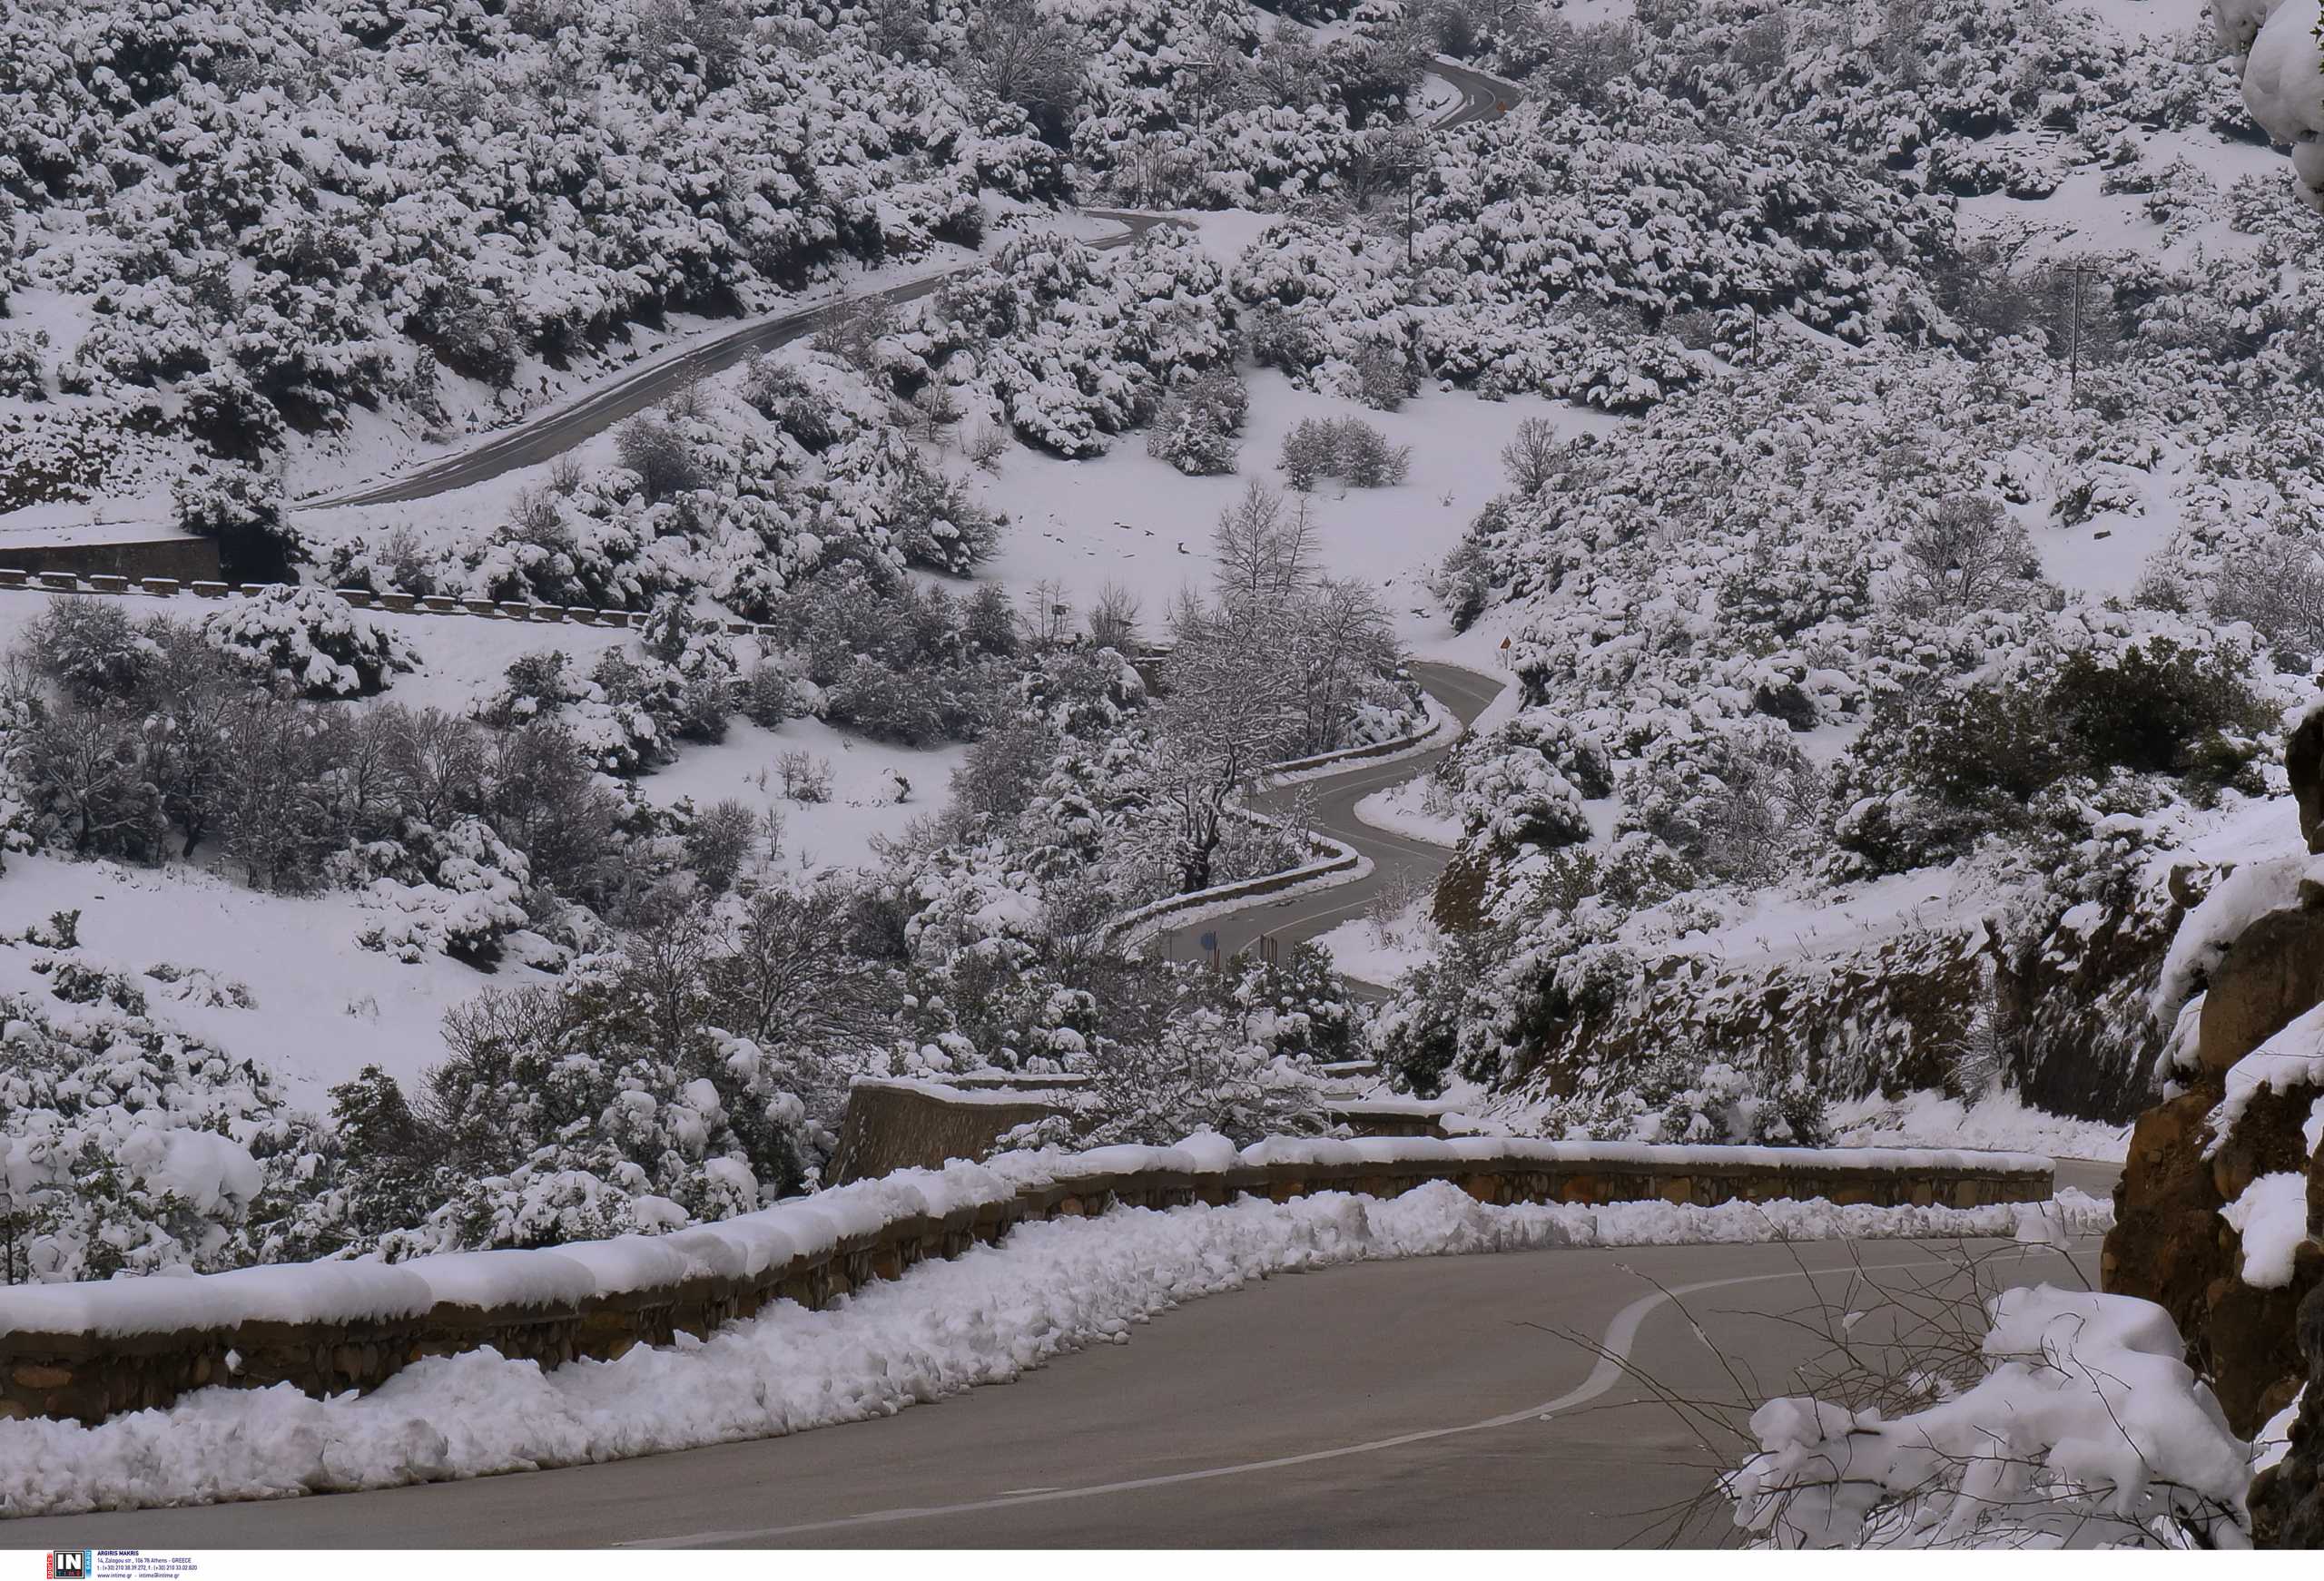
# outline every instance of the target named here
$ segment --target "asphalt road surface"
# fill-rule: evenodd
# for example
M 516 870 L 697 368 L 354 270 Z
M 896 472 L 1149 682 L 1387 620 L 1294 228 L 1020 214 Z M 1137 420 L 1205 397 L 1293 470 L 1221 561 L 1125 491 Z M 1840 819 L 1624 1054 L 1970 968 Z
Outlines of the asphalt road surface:
M 1204 959 L 1203 938 L 1214 934 L 1222 957 L 1232 957 L 1266 937 L 1285 945 L 1315 938 L 1364 913 L 1386 890 L 1415 895 L 1443 870 L 1451 854 L 1446 849 L 1374 828 L 1355 817 L 1355 803 L 1382 790 L 1424 773 L 1452 750 L 1448 747 L 1267 792 L 1253 802 L 1261 810 L 1287 813 L 1303 796 L 1310 799 L 1303 818 L 1307 826 L 1353 847 L 1374 865 L 1364 879 L 1322 889 L 1263 899 L 1232 915 L 1195 921 L 1161 937 L 1162 949 L 1170 959 Z M 1425 690 L 1468 725 L 1482 713 L 1505 684 L 1499 680 L 1447 663 L 1416 663 L 1411 669 Z
M 851 297 L 745 324 L 695 344 L 670 359 L 625 374 L 573 405 L 525 423 L 458 455 L 426 466 L 399 479 L 330 497 L 301 501 L 292 508 L 304 509 L 409 502 L 486 482 L 513 470 L 545 463 L 699 379 L 731 368 L 751 357 L 813 334 L 835 310 L 877 299 L 901 305 L 932 294 L 949 276 L 941 274 L 863 296 Z M 1157 216 L 1090 211 L 1125 225 L 1124 233 L 1091 244 L 1100 250 L 1123 247 L 1164 221 Z
M 1502 115 L 1517 100 L 1520 91 L 1517 87 L 1448 60 L 1437 59 L 1426 70 L 1446 81 L 1461 91 L 1463 100 L 1459 106 L 1438 120 L 1436 126 L 1444 130 Z
M 1790 1322 L 1816 1290 L 1840 1301 L 1852 1260 L 1892 1281 L 1941 1279 L 1942 1250 L 1896 1242 L 1558 1251 L 1364 1264 L 1278 1277 L 1165 1314 L 1128 1343 L 1064 1358 L 1010 1387 L 987 1387 L 889 1419 L 776 1439 L 594 1466 L 369 1493 L 8 1524 L 10 1547 L 50 1548 L 721 1547 L 1596 1547 L 1654 1538 L 1669 1510 L 1700 1496 L 1736 1445 L 1705 1441 L 1582 1341 L 1602 1344 L 1675 1389 L 1725 1399 L 1735 1393 L 1723 1365 L 1690 1336 L 1689 1316 L 1774 1392 L 1819 1348 Z M 2096 1252 L 1993 1247 L 2007 1281 L 2080 1284 Z M 1677 1535 L 1692 1545 L 1733 1539 L 1723 1509 L 1709 1507 Z
M 936 277 L 753 321 L 703 340 L 662 361 L 626 373 L 576 403 L 525 422 L 460 454 L 423 466 L 402 477 L 294 504 L 293 510 L 410 502 L 488 481 L 513 470 L 540 465 L 665 399 L 695 380 L 735 366 L 750 357 L 811 335 L 832 311 L 866 300 L 882 300 L 901 305 L 931 294 L 948 276 Z M 1435 123 L 1441 128 L 1455 127 L 1498 114 L 1516 97 L 1516 88 L 1449 62 L 1436 62 L 1427 69 L 1461 90 L 1462 102 Z M 1124 233 L 1092 244 L 1101 250 L 1125 247 L 1166 219 L 1158 215 L 1090 209 L 1089 213 L 1124 224 Z

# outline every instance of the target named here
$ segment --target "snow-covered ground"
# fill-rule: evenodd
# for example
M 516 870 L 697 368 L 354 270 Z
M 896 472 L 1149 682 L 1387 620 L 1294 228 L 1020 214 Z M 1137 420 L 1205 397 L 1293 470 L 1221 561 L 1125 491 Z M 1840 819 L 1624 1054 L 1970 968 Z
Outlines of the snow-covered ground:
M 523 965 L 525 935 L 492 973 L 436 954 L 410 965 L 356 943 L 359 932 L 391 918 L 366 890 L 328 890 L 310 896 L 281 896 L 252 889 L 220 866 L 223 855 L 205 847 L 193 860 L 143 868 L 40 854 L 11 855 L 0 882 L 0 937 L 17 938 L 57 911 L 79 909 L 83 953 L 138 980 L 161 1015 L 239 1057 L 252 1058 L 282 1079 L 293 1104 L 326 1113 L 329 1087 L 375 1064 L 407 1083 L 441 1058 L 441 1016 L 484 988 L 550 979 Z M 771 732 L 736 716 L 724 743 L 683 745 L 678 760 L 637 781 L 641 794 L 660 807 L 690 798 L 698 810 L 726 799 L 782 818 L 781 866 L 808 872 L 876 865 L 875 841 L 901 835 L 912 820 L 943 803 L 964 746 L 918 751 L 849 734 L 812 719 L 791 720 Z M 464 714 L 501 684 L 507 664 L 526 653 L 558 648 L 585 671 L 603 651 L 635 641 L 636 633 L 596 627 L 380 613 L 367 617 L 409 641 L 422 663 L 419 672 L 398 675 L 381 700 Z M 251 1008 L 175 999 L 169 986 L 139 976 L 161 964 L 198 968 L 245 986 L 255 1003 Z M 812 804 L 783 798 L 775 759 L 796 751 L 830 766 L 831 797 Z M 0 650 L 16 643 L 52 595 L 0 590 Z M 47 990 L 32 970 L 33 948 L 0 947 L 0 989 Z M 219 605 L 182 595 L 169 601 L 132 598 L 128 608 L 195 621 Z M 752 640 L 737 639 L 746 662 L 756 655 Z
M 1329 953 L 1340 971 L 1366 982 L 1390 987 L 1408 972 L 1432 958 L 1442 946 L 1437 931 L 1428 918 L 1429 899 L 1423 895 L 1384 922 L 1369 917 L 1351 918 L 1313 941 Z
M 1148 455 L 1134 435 L 1100 458 L 1070 462 L 1014 447 L 993 476 L 979 483 L 981 498 L 1010 518 L 1000 553 L 985 573 L 1019 589 L 1055 580 L 1076 604 L 1085 604 L 1110 581 L 1138 594 L 1151 624 L 1182 586 L 1207 587 L 1216 569 L 1209 541 L 1215 522 L 1254 479 L 1283 487 L 1278 461 L 1284 438 L 1302 419 L 1354 417 L 1380 429 L 1393 445 L 1412 447 L 1411 478 L 1402 486 L 1363 490 L 1327 483 L 1307 497 L 1324 567 L 1331 574 L 1364 580 L 1379 588 L 1406 642 L 1421 645 L 1440 642 L 1451 633 L 1425 583 L 1488 499 L 1506 487 L 1499 455 L 1526 417 L 1546 417 L 1566 435 L 1608 427 L 1623 419 L 1531 398 L 1489 403 L 1465 392 L 1425 391 L 1395 412 L 1377 412 L 1351 400 L 1296 390 L 1274 369 L 1253 369 L 1246 376 L 1251 397 L 1237 476 L 1191 478 Z M 1206 241 L 1255 216 L 1230 213 L 1203 230 Z
M 1365 797 L 1356 803 L 1355 814 L 1363 822 L 1387 831 L 1449 849 L 1457 846 L 1465 830 L 1457 814 L 1443 807 L 1431 807 L 1430 782 L 1426 776 L 1420 776 Z
M 698 809 L 729 798 L 760 811 L 772 805 L 783 817 L 785 862 L 814 869 L 875 865 L 874 840 L 899 836 L 914 819 L 944 803 L 950 774 L 966 755 L 957 743 L 921 751 L 877 741 L 802 717 L 770 732 L 734 715 L 726 740 L 715 745 L 681 743 L 678 760 L 638 779 L 640 793 L 660 807 L 690 798 Z M 418 671 L 396 675 L 382 700 L 415 707 L 435 707 L 463 716 L 502 686 L 509 664 L 527 654 L 554 650 L 571 654 L 575 670 L 585 673 L 606 651 L 635 644 L 638 633 L 627 629 L 374 611 L 362 617 L 407 641 L 420 661 Z M 773 765 L 779 754 L 802 751 L 832 769 L 832 796 L 822 803 L 803 803 L 783 799 Z M 0 651 L 14 645 L 55 595 L 0 589 Z M 162 612 L 182 621 L 197 621 L 219 604 L 183 594 L 167 601 L 132 595 L 125 605 L 133 615 Z M 737 637 L 734 649 L 745 670 L 763 655 L 756 638 Z M 11 891 L 0 887 L 0 926 L 13 917 Z M 900 799 L 896 775 L 910 788 Z
M 957 1261 L 929 1262 L 818 1312 L 785 1301 L 708 1338 L 548 1370 L 487 1350 L 418 1362 L 368 1396 L 314 1400 L 285 1384 L 262 1390 L 206 1389 L 166 1409 L 130 1413 L 93 1429 L 56 1420 L 0 1421 L 0 1515 L 15 1516 L 292 1496 L 592 1462 L 768 1437 L 887 1415 L 985 1383 L 1009 1381 L 1065 1352 L 1129 1340 L 1131 1329 L 1179 1303 L 1281 1272 L 1364 1261 L 1546 1248 L 1844 1238 L 1998 1236 L 2047 1242 L 2106 1228 L 2112 1210 L 2075 1192 L 2051 1203 L 1969 1210 L 1846 1207 L 1810 1202 L 1693 1208 L 1660 1203 L 1489 1207 L 1443 1182 L 1384 1201 L 1329 1193 L 1279 1204 L 1246 1197 L 1226 1207 L 1116 1210 L 1098 1218 L 1023 1224 L 997 1248 L 975 1247 Z
M 328 1088 L 374 1063 L 408 1084 L 443 1057 L 439 1026 L 443 1014 L 485 988 L 550 980 L 511 958 L 490 974 L 438 954 L 410 964 L 358 945 L 357 935 L 382 918 L 363 890 L 329 890 L 308 897 L 275 896 L 182 862 L 148 869 L 41 855 L 10 855 L 0 885 L 0 937 L 15 938 L 59 910 L 79 910 L 80 955 L 125 973 L 143 990 L 157 1016 L 279 1076 L 291 1102 L 314 1113 L 329 1113 Z M 174 997 L 172 986 L 141 975 L 159 965 L 197 968 L 248 989 L 248 1007 Z M 47 981 L 31 969 L 41 952 L 24 945 L 0 946 L 0 990 L 32 993 L 49 1004 Z

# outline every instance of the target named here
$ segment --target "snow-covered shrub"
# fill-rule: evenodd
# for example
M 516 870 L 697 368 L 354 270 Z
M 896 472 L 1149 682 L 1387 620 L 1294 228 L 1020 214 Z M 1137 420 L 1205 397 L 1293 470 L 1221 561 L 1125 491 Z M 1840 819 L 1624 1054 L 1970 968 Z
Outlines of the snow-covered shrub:
M 368 619 L 335 594 L 314 589 L 280 586 L 234 594 L 202 621 L 208 642 L 268 682 L 292 694 L 319 700 L 369 695 L 386 690 L 391 673 L 416 669 L 419 660 L 406 641 Z
M 6 736 L 7 767 L 22 799 L 11 796 L 11 811 L 34 840 L 69 845 L 74 852 L 146 861 L 159 857 L 170 828 L 154 755 L 142 731 L 118 712 L 80 702 L 50 707 L 34 700 L 10 722 Z
M 228 367 L 195 374 L 180 384 L 181 419 L 192 437 L 215 457 L 253 464 L 281 441 L 284 425 L 274 406 L 236 369 Z
M 123 601 L 94 595 L 54 598 L 25 628 L 20 655 L 78 702 L 91 702 L 134 698 L 152 680 L 153 668 L 162 658 L 161 645 L 132 618 Z
M 1824 1099 L 1798 1072 L 1772 1088 L 1761 1075 L 1682 1047 L 1667 1049 L 1642 1067 L 1634 1085 L 1581 1097 L 1559 1111 L 1554 1122 L 1570 1135 L 1664 1144 L 1734 1144 L 1815 1147 L 1829 1142 Z
M 1354 487 L 1368 488 L 1401 485 L 1409 474 L 1411 447 L 1392 446 L 1378 429 L 1356 417 L 1334 419 L 1304 418 L 1285 438 L 1280 464 L 1292 487 L 1305 493 L 1324 478 L 1338 479 Z
M 1010 243 L 984 269 L 947 281 L 926 311 L 937 373 L 990 392 L 1024 441 L 1068 458 L 1102 454 L 1114 436 L 1149 419 L 1171 385 L 1228 364 L 1233 352 L 1232 317 L 1221 272 L 1197 242 L 1167 227 L 1147 232 L 1126 254 L 1108 256 L 1063 236 L 1029 236 Z
M 1899 605 L 1915 614 L 1943 619 L 1978 610 L 2027 607 L 2034 600 L 2041 577 L 2040 564 L 2024 526 L 2005 515 L 1997 502 L 1980 496 L 1955 495 L 1939 499 L 1903 541 L 1892 575 Z
M 1462 806 L 1477 817 L 1471 835 L 1488 846 L 1511 849 L 1526 845 L 1549 850 L 1586 839 L 1590 826 L 1581 805 L 1582 792 L 1569 776 L 1580 774 L 1585 786 L 1603 793 L 1605 770 L 1594 752 L 1566 736 L 1546 735 L 1530 724 L 1505 728 L 1462 760 Z
M 1765 884 L 1787 872 L 1825 811 L 1827 787 L 1783 723 L 1756 717 L 1698 734 L 1667 736 L 1647 743 L 1621 775 L 1624 806 L 1615 830 L 1642 831 L 1695 868 L 1723 880 Z
M 1230 971 L 1215 979 L 1224 997 L 1226 1008 L 1242 1013 L 1245 1034 L 1275 1054 L 1324 1063 L 1354 1058 L 1354 1039 L 1360 1018 L 1357 1004 L 1326 952 L 1311 944 L 1295 944 L 1279 964 L 1241 957 Z
M 1006 617 L 1006 605 L 971 600 L 965 608 L 940 586 L 881 577 L 856 565 L 840 563 L 814 575 L 770 613 L 788 646 L 802 655 L 804 681 L 816 698 L 811 712 L 832 722 L 848 724 L 881 737 L 912 742 L 974 739 L 994 721 L 1004 668 L 996 663 L 994 619 Z M 1001 638 L 1014 650 L 1014 634 Z
M 774 762 L 783 793 L 787 800 L 804 804 L 817 804 L 829 801 L 832 794 L 832 772 L 829 761 L 796 748 L 778 754 Z
M 0 999 L 6 1074 L 0 1076 L 0 1206 L 11 1231 L 0 1242 L 11 1258 L 0 1281 L 69 1281 L 179 1267 L 206 1271 L 243 1265 L 268 1254 L 271 1224 L 285 1215 L 327 1144 L 311 1125 L 290 1113 L 268 1074 L 147 1016 L 141 1002 L 104 998 L 64 1008 L 11 995 Z
M 45 368 L 51 341 L 46 330 L 13 329 L 0 332 L 0 394 L 28 402 L 46 399 Z
M 670 423 L 645 416 L 628 421 L 616 434 L 616 454 L 621 466 L 636 475 L 648 506 L 701 487 L 705 478 L 684 437 Z
M 2040 1285 L 2001 1291 L 1989 1301 L 1990 1327 L 1977 1350 L 1886 1370 L 1896 1381 L 1864 1399 L 1781 1398 L 1766 1401 L 1748 1419 L 1756 1451 L 1722 1481 L 1739 1526 L 1760 1542 L 1781 1547 L 2047 1547 L 2083 1543 L 2165 1548 L 2249 1547 L 2244 1496 L 2253 1471 L 2252 1448 L 2234 1437 L 2217 1401 L 2184 1362 L 2185 1346 L 2168 1313 L 2147 1301 Z M 1917 1333 L 1884 1342 L 1867 1336 L 1837 1345 L 1868 1372 L 1876 1348 L 1909 1361 Z M 1864 1384 L 1852 1369 L 1837 1369 L 1833 1382 Z M 1899 1320 L 1915 1327 L 1926 1320 L 1914 1311 Z
M 666 1054 L 642 1041 L 625 1045 L 628 1016 L 582 991 L 538 988 L 484 996 L 447 1017 L 448 1059 L 428 1073 L 419 1105 L 406 1103 L 400 1116 L 375 1076 L 334 1096 L 397 1120 L 369 1134 L 377 1153 L 350 1144 L 343 1165 L 352 1209 L 366 1198 L 399 1211 L 423 1202 L 431 1209 L 420 1223 L 355 1219 L 343 1227 L 353 1244 L 377 1246 L 393 1258 L 434 1250 L 542 1245 L 632 1232 L 656 1232 L 748 1211 L 798 1183 L 811 1162 L 805 1112 L 754 1044 L 704 1029 Z
M 165 986 L 167 997 L 205 1007 L 255 1009 L 257 1000 L 246 985 L 237 979 L 201 967 L 162 961 L 146 967 L 143 975 Z
M 1232 369 L 1220 368 L 1203 375 L 1165 400 L 1148 438 L 1148 454 L 1168 462 L 1183 474 L 1195 476 L 1230 475 L 1235 471 L 1239 452 L 1237 439 L 1248 408 L 1248 393 Z
M 1241 1145 L 1266 1137 L 1317 1134 L 1329 1127 L 1318 1080 L 1287 1056 L 1274 1052 L 1214 1010 L 1200 1009 L 1174 1019 L 1150 1040 L 1108 1044 L 1094 1059 L 1093 1081 L 1078 1100 L 1075 1124 L 1078 1141 L 1091 1146 L 1127 1143 L 1161 1144 L 1199 1130 L 1216 1131 Z
M 852 519 L 882 533 L 907 564 L 958 576 L 968 575 L 995 551 L 1000 529 L 994 516 L 970 496 L 960 482 L 942 473 L 907 438 L 891 429 L 881 429 L 840 444 L 826 456 L 822 488 L 834 497 L 833 508 L 849 510 Z
M 681 802 L 680 810 L 691 818 L 684 835 L 685 865 L 711 894 L 723 894 L 732 888 L 758 847 L 765 820 L 739 800 L 728 799 L 694 812 L 688 802 Z
M 274 574 L 299 553 L 298 542 L 283 523 L 280 479 L 245 466 L 222 462 L 196 466 L 175 479 L 172 485 L 172 513 L 176 525 L 186 533 L 218 541 L 222 566 L 230 575 Z
M 373 1070 L 334 1092 L 347 1145 L 338 1189 L 321 1215 L 344 1242 L 399 1256 L 427 1250 L 540 1244 L 633 1232 L 655 1232 L 743 1212 L 812 1183 L 831 1148 L 851 1075 L 866 1067 L 884 1018 L 886 978 L 850 953 L 845 894 L 774 888 L 715 899 L 687 888 L 649 895 L 616 950 L 586 958 L 555 986 L 485 993 L 446 1018 L 447 1058 L 410 1094 Z
M 780 663 L 762 660 L 741 681 L 739 710 L 756 725 L 772 730 L 801 712 L 797 678 Z
M 2220 567 L 2211 594 L 2210 607 L 2216 617 L 2224 623 L 2245 622 L 2251 625 L 2286 663 L 2303 668 L 2324 649 L 2324 561 L 2307 542 L 2280 536 L 2227 556 Z
M 2266 712 L 2249 684 L 2250 653 L 2180 622 L 2136 632 L 2116 620 L 2067 621 L 2018 634 L 2023 646 L 2009 663 L 1961 681 L 1884 698 L 1872 710 L 1869 725 L 1834 770 L 1835 830 L 1838 844 L 1876 871 L 1895 871 L 1961 854 L 1990 832 L 2028 827 L 2044 793 L 2073 777 L 2101 781 L 2118 773 L 2174 776 L 2185 795 L 2207 802 L 2225 784 L 2257 789 L 2251 768 Z
M 357 844 L 332 860 L 340 881 L 366 891 L 365 904 L 379 914 L 358 933 L 357 944 L 413 964 L 431 954 L 442 954 L 482 966 L 497 960 L 503 938 L 531 921 L 522 900 L 531 877 L 527 857 L 507 846 L 481 817 L 461 816 L 441 830 L 407 819 L 394 838 Z

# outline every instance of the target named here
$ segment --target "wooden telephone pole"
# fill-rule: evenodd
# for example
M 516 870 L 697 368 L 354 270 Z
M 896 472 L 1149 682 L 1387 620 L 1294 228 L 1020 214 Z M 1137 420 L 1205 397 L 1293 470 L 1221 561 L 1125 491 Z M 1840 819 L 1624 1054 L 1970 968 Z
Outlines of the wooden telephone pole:
M 2082 290 L 2084 278 L 2098 273 L 2096 266 L 2087 263 L 2074 263 L 2063 267 L 2073 281 L 2070 356 L 2069 407 L 2078 406 L 2078 381 L 2082 333 Z

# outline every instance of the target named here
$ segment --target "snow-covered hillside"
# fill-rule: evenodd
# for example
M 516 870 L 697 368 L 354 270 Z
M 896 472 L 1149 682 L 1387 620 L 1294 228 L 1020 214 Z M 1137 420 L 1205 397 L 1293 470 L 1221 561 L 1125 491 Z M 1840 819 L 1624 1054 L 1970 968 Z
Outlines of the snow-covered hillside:
M 1683 0 L 1171 6 L 1151 0 L 734 6 L 16 8 L 1 25 L 0 86 L 38 112 L 1 127 L 0 530 L 19 544 L 85 516 L 167 516 L 304 586 L 221 605 L 0 594 L 8 1039 L 55 1079 L 0 1105 L 11 1186 L 49 1215 L 44 1277 L 335 1251 L 520 1244 L 719 1216 L 818 1182 L 851 1075 L 1003 1069 L 1088 1076 L 1084 1140 L 1323 1126 L 1317 1063 L 1372 1051 L 1397 1081 L 1515 1129 L 1768 1139 L 1965 1125 L 2101 1146 L 2144 1092 L 2152 987 L 2181 912 L 2268 840 L 2280 722 L 2324 656 L 2324 343 L 2317 225 L 2262 131 L 2301 90 L 2274 11 L 2247 66 L 2144 6 Z M 1303 842 L 1237 807 L 1264 762 L 1388 741 L 1423 718 L 1411 655 L 1509 673 L 1512 688 L 1444 769 L 1360 815 L 1456 850 L 1446 881 L 1334 937 L 1368 977 L 1411 973 L 1374 1016 L 1317 951 L 1209 975 L 1099 948 L 1121 910 L 1305 861 Z M 812 330 L 655 399 L 533 464 L 397 504 L 312 503 L 502 429 L 537 437 L 623 368 L 667 368 L 736 317 L 828 301 Z M 97 1144 L 129 1124 L 216 1132 L 249 1157 L 193 1204 L 169 1199 L 170 1166 L 101 1187 Z M 350 611 L 327 588 L 651 612 L 642 629 Z M 1508 97 L 1466 113 L 1422 72 L 1436 54 L 1502 73 Z M 1169 209 L 1135 240 L 1073 201 Z

